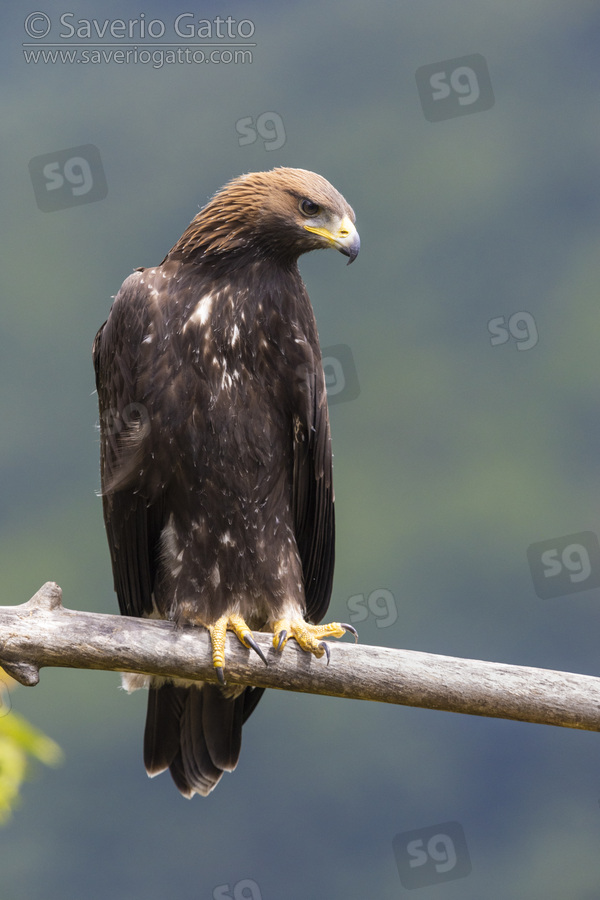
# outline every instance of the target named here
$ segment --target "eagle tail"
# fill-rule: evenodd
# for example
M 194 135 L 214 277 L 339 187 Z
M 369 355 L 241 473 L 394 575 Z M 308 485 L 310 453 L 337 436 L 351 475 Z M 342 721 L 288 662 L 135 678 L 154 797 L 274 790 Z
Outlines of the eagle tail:
M 263 691 L 257 688 L 247 688 L 236 698 L 228 698 L 217 685 L 203 684 L 198 687 L 183 687 L 167 682 L 159 687 L 150 687 L 144 742 L 144 764 L 149 775 L 154 776 L 168 768 L 179 791 L 190 799 L 195 792 L 205 796 L 216 786 L 224 771 L 231 771 L 237 766 L 241 745 L 242 726 L 258 702 Z

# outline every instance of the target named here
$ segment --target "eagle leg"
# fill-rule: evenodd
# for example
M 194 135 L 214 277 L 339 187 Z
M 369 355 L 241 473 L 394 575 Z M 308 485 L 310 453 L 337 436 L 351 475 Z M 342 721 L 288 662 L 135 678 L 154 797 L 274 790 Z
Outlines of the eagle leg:
M 211 640 L 213 662 L 219 682 L 223 685 L 225 684 L 224 671 L 226 634 L 228 629 L 233 631 L 244 646 L 253 649 L 267 666 L 268 662 L 261 649 L 254 639 L 250 628 L 239 614 L 222 615 L 213 625 L 208 626 Z
M 289 619 L 283 618 L 275 622 L 273 626 L 274 635 L 273 642 L 274 647 L 280 652 L 290 638 L 294 638 L 302 649 L 313 654 L 319 659 L 325 654 L 329 665 L 330 653 L 328 645 L 322 639 L 326 637 L 334 637 L 339 638 L 348 632 L 354 635 L 356 641 L 358 637 L 356 630 L 350 625 L 343 623 L 332 623 L 324 625 L 313 625 L 302 619 Z

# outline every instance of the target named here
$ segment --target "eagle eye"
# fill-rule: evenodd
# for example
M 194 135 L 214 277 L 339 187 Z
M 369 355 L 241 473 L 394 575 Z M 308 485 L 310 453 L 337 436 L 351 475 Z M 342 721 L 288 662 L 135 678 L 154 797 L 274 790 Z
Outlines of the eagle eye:
M 320 210 L 320 206 L 316 203 L 308 199 L 302 199 L 299 204 L 299 208 L 301 213 L 308 217 L 313 217 L 317 215 Z

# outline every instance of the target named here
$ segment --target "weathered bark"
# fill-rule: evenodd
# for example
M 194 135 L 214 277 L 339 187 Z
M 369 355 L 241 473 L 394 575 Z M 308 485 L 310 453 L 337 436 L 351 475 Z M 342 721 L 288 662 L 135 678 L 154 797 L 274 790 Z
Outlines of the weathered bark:
M 268 666 L 230 634 L 227 641 L 226 677 L 229 682 L 272 688 L 391 703 L 589 730 L 600 731 L 600 678 L 557 671 L 435 655 L 426 653 L 330 641 L 331 664 L 306 654 L 291 640 L 281 654 L 274 650 L 270 634 L 253 633 L 268 660 Z M 62 607 L 60 587 L 48 581 L 25 605 L 0 607 L 0 665 L 21 684 L 34 685 L 39 681 L 39 668 L 50 666 L 137 672 L 216 682 L 207 631 L 192 627 L 176 628 L 173 623 L 75 611 Z

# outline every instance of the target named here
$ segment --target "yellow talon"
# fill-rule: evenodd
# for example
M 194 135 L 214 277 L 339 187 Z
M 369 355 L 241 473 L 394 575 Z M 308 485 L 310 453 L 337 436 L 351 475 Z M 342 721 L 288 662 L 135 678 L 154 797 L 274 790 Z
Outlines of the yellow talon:
M 245 647 L 254 649 L 267 666 L 267 661 L 262 651 L 254 639 L 251 630 L 241 615 L 237 614 L 222 615 L 214 624 L 208 626 L 211 640 L 213 665 L 216 671 L 217 676 L 221 684 L 225 684 L 224 673 L 226 636 L 227 630 L 232 630 Z
M 329 661 L 329 653 L 327 645 L 323 642 L 323 638 L 330 637 L 342 637 L 348 630 L 357 637 L 355 629 L 351 626 L 340 623 L 333 623 L 322 625 L 313 625 L 302 619 L 289 619 L 283 618 L 274 622 L 273 629 L 274 633 L 273 646 L 281 652 L 290 638 L 294 638 L 302 649 L 320 658 L 326 654 Z
M 212 625 L 208 626 L 211 640 L 213 665 L 216 670 L 220 680 L 222 680 L 222 674 L 224 666 L 225 654 L 225 645 L 227 626 L 227 616 L 222 616 Z

